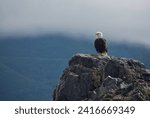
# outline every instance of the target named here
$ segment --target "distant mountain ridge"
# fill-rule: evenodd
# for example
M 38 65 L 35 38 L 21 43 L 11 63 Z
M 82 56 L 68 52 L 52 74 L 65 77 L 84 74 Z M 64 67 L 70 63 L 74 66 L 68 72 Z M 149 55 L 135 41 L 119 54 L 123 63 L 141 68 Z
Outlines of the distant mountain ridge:
M 81 40 L 77 38 L 64 35 L 60 35 L 47 35 L 35 37 L 8 37 L 0 41 L 0 71 L 1 69 L 0 78 L 0 100 L 51 100 L 51 94 L 55 86 L 59 76 L 62 74 L 62 70 L 67 66 L 67 63 L 70 57 L 76 53 L 82 53 L 97 54 L 93 46 L 93 42 L 85 39 Z M 120 57 L 124 57 L 133 58 L 141 61 L 145 64 L 146 68 L 150 68 L 150 61 L 149 63 L 150 55 L 150 49 L 141 46 L 137 46 L 124 44 L 118 44 L 114 42 L 109 42 L 109 46 L 108 50 L 110 55 L 112 55 Z M 9 86 L 13 84 L 16 86 Z

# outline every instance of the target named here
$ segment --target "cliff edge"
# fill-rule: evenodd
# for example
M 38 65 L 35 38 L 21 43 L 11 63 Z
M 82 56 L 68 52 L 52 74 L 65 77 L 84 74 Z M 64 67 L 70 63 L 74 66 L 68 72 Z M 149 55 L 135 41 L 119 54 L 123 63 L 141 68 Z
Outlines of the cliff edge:
M 94 101 L 105 100 L 134 100 L 132 101 L 141 100 L 150 100 L 150 70 L 146 69 L 145 70 L 144 64 L 136 60 L 125 58 L 112 57 L 95 55 L 85 54 L 75 54 L 77 55 L 73 56 L 69 62 L 69 67 L 66 68 L 61 76 L 57 86 L 56 87 L 53 94 L 53 100 L 69 101 L 73 101 L 90 100 Z

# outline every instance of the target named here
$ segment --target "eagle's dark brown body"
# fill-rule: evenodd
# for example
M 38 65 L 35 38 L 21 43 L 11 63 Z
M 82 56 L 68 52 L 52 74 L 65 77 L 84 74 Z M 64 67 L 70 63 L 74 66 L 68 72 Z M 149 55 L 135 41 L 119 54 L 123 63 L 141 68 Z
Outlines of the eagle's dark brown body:
M 107 52 L 107 47 L 106 40 L 103 38 L 97 38 L 94 43 L 94 45 L 96 49 L 96 50 L 98 53 L 102 53 Z

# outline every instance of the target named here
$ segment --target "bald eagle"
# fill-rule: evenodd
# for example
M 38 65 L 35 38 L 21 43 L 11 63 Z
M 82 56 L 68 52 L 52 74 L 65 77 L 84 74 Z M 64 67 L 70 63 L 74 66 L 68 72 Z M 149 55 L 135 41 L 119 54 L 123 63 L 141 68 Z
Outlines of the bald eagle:
M 97 52 L 100 53 L 101 56 L 107 55 L 107 44 L 106 39 L 103 38 L 103 34 L 100 32 L 96 32 L 96 38 L 94 44 L 95 47 Z

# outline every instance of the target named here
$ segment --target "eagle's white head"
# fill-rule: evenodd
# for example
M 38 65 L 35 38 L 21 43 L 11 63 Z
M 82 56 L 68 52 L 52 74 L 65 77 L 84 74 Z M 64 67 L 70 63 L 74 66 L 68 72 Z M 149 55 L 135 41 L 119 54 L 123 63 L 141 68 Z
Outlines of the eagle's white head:
M 101 38 L 103 38 L 103 36 L 102 32 L 96 32 L 96 39 Z

